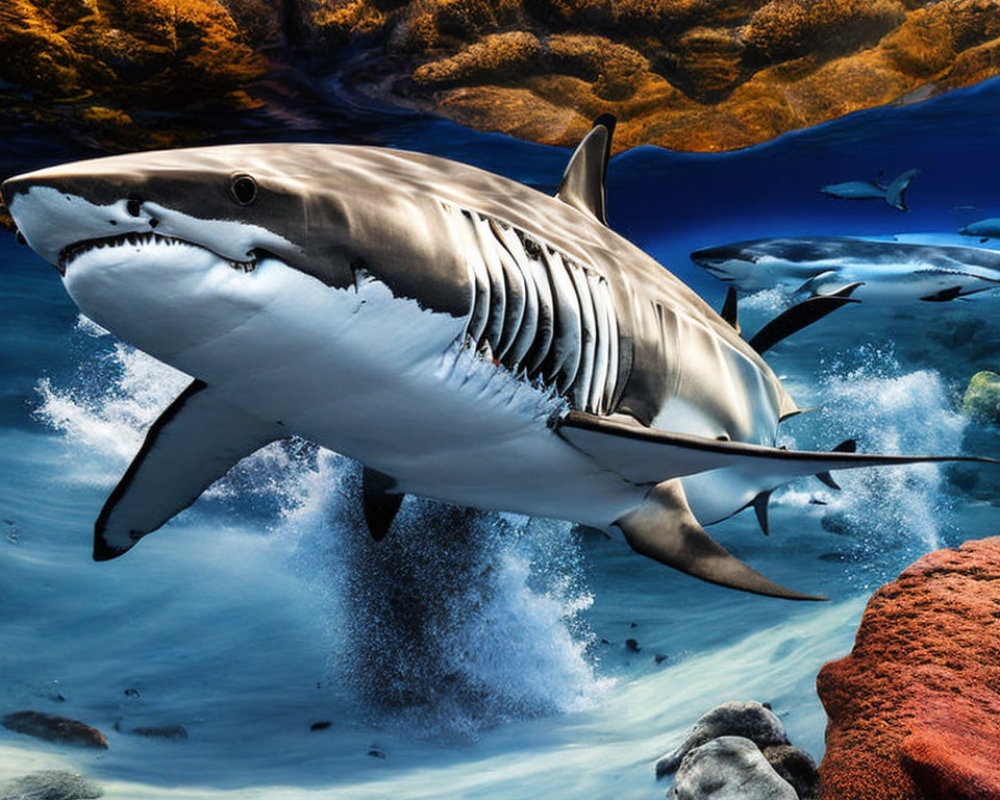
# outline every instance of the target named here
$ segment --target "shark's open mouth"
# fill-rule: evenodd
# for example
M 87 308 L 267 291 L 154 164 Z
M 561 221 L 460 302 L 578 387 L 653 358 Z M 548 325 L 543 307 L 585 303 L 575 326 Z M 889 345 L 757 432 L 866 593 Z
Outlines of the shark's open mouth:
M 160 246 L 181 246 L 194 247 L 204 250 L 209 249 L 188 241 L 151 232 L 139 233 L 134 232 L 115 236 L 96 238 L 78 242 L 65 247 L 59 255 L 58 270 L 65 275 L 67 267 L 76 259 L 86 253 L 97 249 L 125 247 Z M 215 253 L 222 260 L 228 262 L 229 266 L 236 270 L 249 273 L 256 268 L 258 259 L 255 253 L 249 254 L 251 259 L 244 261 L 234 260 Z

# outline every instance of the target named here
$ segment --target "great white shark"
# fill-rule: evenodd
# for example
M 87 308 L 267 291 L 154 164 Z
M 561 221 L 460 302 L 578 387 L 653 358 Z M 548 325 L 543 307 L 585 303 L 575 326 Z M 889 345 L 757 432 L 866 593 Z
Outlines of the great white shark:
M 376 539 L 386 534 L 405 492 L 467 506 L 572 520 L 608 531 L 618 528 L 637 552 L 705 580 L 750 592 L 796 599 L 815 599 L 775 584 L 727 552 L 702 529 L 750 505 L 760 511 L 772 489 L 795 477 L 854 467 L 947 459 L 936 457 L 788 451 L 775 446 L 779 421 L 800 411 L 760 354 L 739 336 L 733 307 L 721 317 L 669 271 L 606 226 L 604 186 L 614 121 L 602 118 L 575 150 L 554 197 L 462 163 L 412 152 L 361 146 L 290 144 L 235 145 L 130 154 L 77 162 L 16 176 L 2 184 L 3 197 L 24 240 L 60 273 L 68 293 L 84 314 L 126 341 L 195 378 L 152 426 L 138 454 L 107 500 L 95 524 L 94 559 L 115 559 L 191 503 L 238 460 L 277 439 L 296 434 L 363 463 L 365 513 Z
M 846 237 L 813 236 L 768 238 L 736 242 L 697 250 L 689 256 L 697 264 L 721 280 L 744 291 L 757 291 L 781 286 L 811 295 L 831 294 L 851 287 L 850 299 L 886 305 L 901 305 L 920 301 L 942 302 L 1000 288 L 1000 252 L 976 247 L 907 243 Z

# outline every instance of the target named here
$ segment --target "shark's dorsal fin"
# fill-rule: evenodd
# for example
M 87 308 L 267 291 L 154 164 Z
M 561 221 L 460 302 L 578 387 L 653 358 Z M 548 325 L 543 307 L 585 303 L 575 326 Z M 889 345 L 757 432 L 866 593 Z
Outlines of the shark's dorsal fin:
M 594 216 L 603 223 L 607 225 L 605 209 L 605 181 L 611 150 L 611 143 L 616 121 L 612 115 L 603 115 L 595 121 L 591 130 L 578 145 L 569 162 L 560 182 L 555 197 L 584 212 Z
M 810 596 L 787 589 L 771 581 L 732 555 L 706 533 L 692 513 L 688 505 L 681 481 L 672 479 L 654 487 L 641 505 L 626 514 L 614 523 L 621 530 L 632 549 L 641 554 L 700 579 L 730 588 L 768 596 L 798 600 L 821 600 L 826 598 Z
M 227 403 L 202 381 L 194 380 L 151 426 L 139 451 L 104 505 L 95 524 L 94 559 L 102 562 L 122 555 L 144 536 L 154 531 L 197 499 L 205 489 L 224 475 L 236 462 L 274 440 L 288 435 L 280 423 L 263 421 Z

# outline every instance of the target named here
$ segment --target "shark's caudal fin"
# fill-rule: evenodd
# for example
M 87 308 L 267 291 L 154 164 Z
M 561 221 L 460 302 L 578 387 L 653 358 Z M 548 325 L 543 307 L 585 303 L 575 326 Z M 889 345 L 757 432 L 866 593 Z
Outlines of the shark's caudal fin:
M 629 512 L 614 523 L 621 530 L 632 549 L 641 554 L 698 578 L 730 588 L 773 597 L 798 600 L 822 600 L 826 598 L 810 596 L 787 589 L 771 581 L 736 558 L 709 536 L 701 527 L 690 510 L 680 480 L 671 480 L 658 485 L 651 491 L 642 505 Z
M 607 224 L 605 209 L 605 181 L 611 149 L 611 143 L 616 121 L 612 115 L 603 115 L 595 121 L 591 130 L 580 143 L 573 154 L 562 177 L 555 196 L 559 199 L 576 208 L 595 217 L 603 223 Z
M 195 379 L 151 426 L 141 447 L 119 483 L 109 496 L 96 521 L 93 557 L 99 561 L 109 560 L 125 553 L 143 536 L 155 530 L 196 500 L 204 490 L 228 471 L 236 462 L 274 440 L 287 435 L 278 423 L 265 423 L 221 401 L 205 383 Z
M 913 179 L 920 171 L 916 169 L 911 169 L 902 173 L 891 182 L 886 189 L 886 202 L 892 207 L 902 211 L 908 210 L 905 200 L 905 194 Z
M 847 285 L 833 293 L 811 297 L 792 306 L 760 329 L 748 343 L 760 355 L 779 342 L 810 325 L 848 303 L 860 302 L 849 297 L 863 283 L 858 282 Z
M 591 456 L 600 467 L 614 472 L 632 483 L 651 484 L 717 469 L 736 469 L 754 476 L 754 482 L 762 486 L 776 487 L 794 478 L 829 471 L 862 467 L 900 465 L 923 462 L 945 462 L 960 461 L 999 464 L 999 460 L 984 457 L 865 454 L 845 451 L 823 452 L 785 450 L 773 447 L 712 439 L 686 434 L 670 432 L 572 410 L 556 424 L 557 433 L 577 449 Z

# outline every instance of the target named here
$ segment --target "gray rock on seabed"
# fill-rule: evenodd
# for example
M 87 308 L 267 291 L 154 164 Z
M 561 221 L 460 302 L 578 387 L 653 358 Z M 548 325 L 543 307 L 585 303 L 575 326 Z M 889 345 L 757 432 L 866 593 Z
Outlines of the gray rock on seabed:
M 767 747 L 790 744 L 780 719 L 772 711 L 756 701 L 730 701 L 714 708 L 698 719 L 689 735 L 679 748 L 658 760 L 656 766 L 656 777 L 659 779 L 677 770 L 685 756 L 692 750 L 719 737 L 728 736 L 742 737 L 750 740 L 761 750 Z
M 33 773 L 17 779 L 0 784 L 0 800 L 91 800 L 103 796 L 103 790 L 95 784 L 84 779 L 81 775 L 67 771 L 53 770 Z
M 738 736 L 722 736 L 690 750 L 682 760 L 675 779 L 673 797 L 677 800 L 799 800 L 793 787 L 780 777 L 753 741 Z
M 819 797 L 819 777 L 816 763 L 810 754 L 800 748 L 789 745 L 777 745 L 764 748 L 762 752 L 765 757 L 778 774 L 782 778 L 792 786 L 800 800 L 812 800 Z

